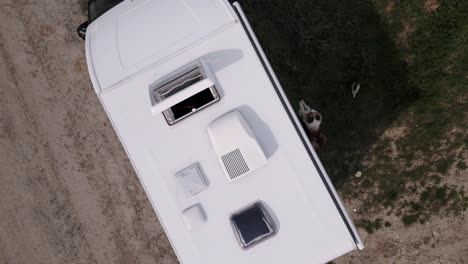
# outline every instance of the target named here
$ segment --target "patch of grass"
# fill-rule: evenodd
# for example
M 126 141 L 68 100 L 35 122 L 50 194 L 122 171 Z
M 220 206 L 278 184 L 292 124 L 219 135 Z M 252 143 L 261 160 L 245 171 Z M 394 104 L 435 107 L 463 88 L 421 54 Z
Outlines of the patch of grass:
M 449 213 L 456 214 L 463 211 L 463 205 L 466 198 L 463 188 L 458 190 L 452 186 L 442 185 L 444 186 L 430 186 L 420 193 L 420 201 L 426 211 L 439 212 L 443 209 Z
M 378 218 L 373 221 L 369 220 L 361 220 L 357 225 L 365 229 L 369 234 L 373 233 L 378 230 L 382 227 L 382 219 Z
M 415 58 L 408 67 L 408 82 L 419 89 L 422 95 L 406 111 L 402 119 L 408 126 L 406 135 L 397 141 L 399 155 L 395 158 L 390 158 L 381 147 L 374 147 L 371 155 L 381 161 L 372 163 L 372 171 L 379 172 L 364 180 L 371 182 L 378 182 L 377 199 L 365 201 L 364 205 L 369 213 L 383 207 L 395 207 L 394 213 L 401 216 L 404 225 L 426 222 L 433 214 L 457 215 L 466 208 L 466 195 L 455 186 L 444 184 L 444 178 L 454 164 L 461 170 L 467 168 L 462 155 L 457 158 L 454 154 L 457 149 L 467 147 L 466 133 L 450 134 L 454 128 L 464 131 L 468 131 L 464 116 L 468 107 L 467 102 L 458 99 L 465 94 L 468 55 L 466 54 L 468 34 L 468 17 L 463 15 L 464 10 L 468 10 L 468 1 L 442 1 L 439 9 L 434 13 L 416 12 L 411 21 L 413 30 L 405 44 L 399 47 L 403 53 L 410 54 Z M 396 38 L 401 30 L 401 24 L 409 21 L 405 7 L 408 3 L 396 4 L 388 26 Z M 412 8 L 418 5 L 417 1 L 406 1 L 413 3 Z M 452 67 L 447 75 L 447 67 Z M 374 4 L 383 2 L 375 0 Z M 394 196 L 396 190 L 398 190 L 398 195 Z M 360 193 L 357 189 L 353 193 Z
M 466 165 L 465 161 L 461 160 L 457 163 L 456 167 L 461 170 L 465 170 L 467 169 L 467 165 Z
M 402 218 L 402 223 L 403 221 L 404 225 L 408 226 L 412 224 L 417 222 L 419 218 L 420 215 L 418 214 L 407 214 L 409 215 L 404 215 Z
M 455 215 L 467 208 L 468 200 L 463 189 L 445 183 L 446 176 L 454 165 L 459 171 L 467 168 L 463 155 L 454 155 L 461 147 L 463 152 L 468 144 L 467 133 L 455 131 L 468 131 L 466 90 L 468 71 L 468 15 L 468 1 L 458 0 L 439 0 L 439 9 L 428 13 L 424 8 L 424 0 L 396 1 L 392 12 L 385 11 L 388 0 L 299 0 L 295 1 L 279 0 L 256 0 L 242 3 L 252 25 L 293 106 L 302 98 L 323 115 L 323 130 L 329 141 L 318 153 L 339 191 L 349 198 L 358 199 L 365 193 L 371 198 L 364 200 L 360 212 L 369 218 L 386 208 L 388 214 L 397 214 L 405 225 L 425 222 L 434 214 Z M 402 126 L 406 128 L 404 135 L 396 139 L 382 137 L 383 132 L 390 126 Z M 359 225 L 371 233 L 382 227 L 382 220 L 362 220 Z M 362 85 L 356 99 L 351 97 L 351 86 L 356 81 Z M 351 177 L 359 169 L 364 175 L 359 178 Z
M 370 2 L 366 1 L 340 0 L 299 0 L 295 1 L 275 0 L 244 1 L 243 6 L 255 31 L 293 106 L 297 106 L 298 100 L 303 99 L 314 108 L 321 112 L 324 119 L 322 126 L 329 142 L 320 151 L 321 159 L 336 184 L 340 185 L 357 170 L 359 162 L 387 126 L 398 116 L 399 112 L 413 102 L 419 93 L 412 87 L 408 86 L 406 66 L 399 58 L 400 54 L 387 33 L 386 27 Z M 361 88 L 357 97 L 353 99 L 350 88 L 354 82 L 360 82 Z
M 466 209 L 466 204 L 465 202 L 467 198 L 462 188 L 458 189 L 453 186 L 443 185 L 441 186 L 431 185 L 421 189 L 423 190 L 418 194 L 419 200 L 403 203 L 400 206 L 407 212 L 402 216 L 402 220 L 405 225 L 410 225 L 417 222 L 423 223 L 435 214 L 442 213 L 448 215 L 458 215 Z
M 455 162 L 454 157 L 447 157 L 442 159 L 437 163 L 436 167 L 436 171 L 441 174 L 446 174 L 453 163 Z
M 434 175 L 430 177 L 430 179 L 433 183 L 438 184 L 440 184 L 442 180 L 442 179 L 441 177 L 437 175 Z
M 412 202 L 410 203 L 411 209 L 412 211 L 416 213 L 420 213 L 422 211 L 423 207 L 420 203 Z
M 423 203 L 430 203 L 432 204 L 436 202 L 441 203 L 445 203 L 447 199 L 447 188 L 448 187 L 445 186 L 441 187 L 429 187 L 424 190 L 420 195 L 420 201 Z

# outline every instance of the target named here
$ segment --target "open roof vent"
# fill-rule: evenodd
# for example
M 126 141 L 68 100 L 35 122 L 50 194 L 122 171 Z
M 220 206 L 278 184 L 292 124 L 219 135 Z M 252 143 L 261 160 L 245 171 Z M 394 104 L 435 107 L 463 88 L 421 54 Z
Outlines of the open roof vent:
M 235 111 L 224 115 L 211 123 L 208 128 L 208 133 L 214 148 L 217 154 L 224 171 L 230 181 L 234 180 L 251 172 L 267 163 L 266 157 L 251 129 L 239 111 Z
M 151 85 L 152 106 L 151 111 L 153 115 L 159 115 L 161 112 L 170 126 L 190 116 L 220 100 L 220 97 L 213 81 L 208 75 L 203 66 L 202 60 L 198 62 L 188 66 L 155 85 Z

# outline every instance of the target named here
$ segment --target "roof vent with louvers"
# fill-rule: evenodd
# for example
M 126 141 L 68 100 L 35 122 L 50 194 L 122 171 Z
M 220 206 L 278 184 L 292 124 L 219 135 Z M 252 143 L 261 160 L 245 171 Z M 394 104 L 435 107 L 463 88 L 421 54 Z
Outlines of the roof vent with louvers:
M 250 170 L 249 169 L 239 149 L 235 150 L 222 156 L 221 158 L 228 174 L 231 180 L 235 178 L 248 172 Z
M 234 111 L 219 118 L 210 124 L 208 128 L 208 133 L 214 148 L 217 154 L 224 171 L 230 181 L 234 180 L 251 172 L 267 163 L 267 160 L 262 149 L 258 143 L 254 134 L 240 112 Z

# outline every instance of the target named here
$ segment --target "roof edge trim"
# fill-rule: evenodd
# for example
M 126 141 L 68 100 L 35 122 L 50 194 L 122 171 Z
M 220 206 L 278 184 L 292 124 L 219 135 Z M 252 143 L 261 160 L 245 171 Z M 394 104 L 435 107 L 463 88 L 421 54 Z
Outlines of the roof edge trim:
M 340 199 L 327 174 L 311 145 L 305 138 L 305 131 L 298 125 L 299 121 L 295 115 L 293 109 L 288 100 L 285 100 L 286 96 L 284 91 L 275 74 L 248 21 L 239 3 L 237 1 L 232 4 L 237 15 L 238 15 L 242 25 L 254 47 L 255 51 L 261 62 L 277 94 L 297 132 L 321 178 L 347 228 L 357 248 L 361 250 L 365 248 L 364 244 L 361 239 L 354 225 Z

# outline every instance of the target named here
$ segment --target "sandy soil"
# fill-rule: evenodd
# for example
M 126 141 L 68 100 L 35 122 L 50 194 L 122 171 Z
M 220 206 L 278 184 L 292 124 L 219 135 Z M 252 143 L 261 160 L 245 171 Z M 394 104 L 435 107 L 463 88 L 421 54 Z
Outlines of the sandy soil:
M 85 19 L 77 2 L 61 1 L 25 1 L 3 0 L 0 7 L 0 168 L 0 263 L 177 263 L 170 245 L 118 140 L 95 95 L 88 77 L 84 54 L 84 45 L 75 32 L 76 26 Z
M 4 0 L 0 6 L 0 168 L 0 263 L 177 263 L 174 253 L 112 128 L 91 87 L 85 63 L 83 42 L 76 36 L 75 27 L 85 19 L 77 2 L 40 0 L 32 1 Z M 407 229 L 397 224 L 370 235 L 361 230 L 368 249 L 362 252 L 356 252 L 339 259 L 337 263 L 463 263 L 468 260 L 468 222 L 461 219 L 434 217 L 430 222 Z M 354 205 L 350 203 L 348 207 L 351 211 Z
M 390 220 L 393 224 L 388 228 L 383 228 L 370 235 L 363 230 L 359 230 L 366 247 L 363 251 L 355 251 L 336 260 L 334 263 L 339 264 L 364 263 L 397 263 L 406 264 L 421 263 L 430 264 L 467 263 L 468 259 L 468 221 L 466 221 L 467 214 L 465 212 L 465 218 L 457 217 L 458 218 L 436 216 L 429 221 L 422 225 L 416 224 L 410 227 L 405 227 L 397 217 L 388 217 L 383 214 L 375 216 Z M 346 208 L 352 208 L 352 205 L 348 204 Z

